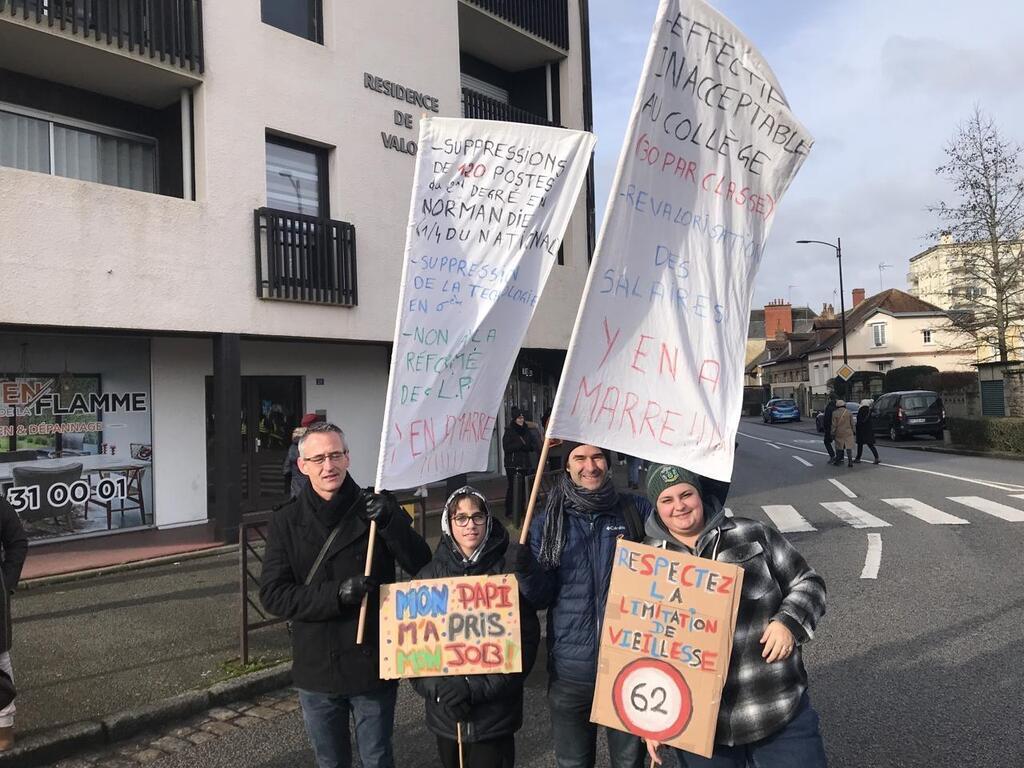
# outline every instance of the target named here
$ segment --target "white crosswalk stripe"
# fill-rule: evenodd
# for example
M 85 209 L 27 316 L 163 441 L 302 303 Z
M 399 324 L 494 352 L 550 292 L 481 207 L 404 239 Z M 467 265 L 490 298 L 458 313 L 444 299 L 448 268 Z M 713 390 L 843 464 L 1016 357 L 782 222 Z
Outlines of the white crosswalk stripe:
M 962 496 L 960 497 L 948 497 L 950 500 L 1004 520 L 1011 522 L 1024 522 L 1024 511 L 1001 503 L 975 496 Z
M 859 529 L 867 528 L 890 527 L 890 523 L 877 517 L 866 511 L 861 509 L 851 502 L 822 502 L 821 506 L 852 527 Z
M 882 499 L 882 501 L 925 522 L 935 525 L 967 525 L 969 521 L 955 516 L 912 498 L 898 498 L 896 499 Z
M 1024 494 L 1011 494 L 1011 497 L 1014 498 L 1020 499 L 1024 499 Z
M 856 494 L 852 492 L 849 488 L 842 483 L 835 479 L 829 477 L 829 482 L 839 489 L 843 494 L 849 498 L 857 498 Z
M 766 505 L 761 507 L 781 533 L 808 532 L 817 530 L 791 505 Z

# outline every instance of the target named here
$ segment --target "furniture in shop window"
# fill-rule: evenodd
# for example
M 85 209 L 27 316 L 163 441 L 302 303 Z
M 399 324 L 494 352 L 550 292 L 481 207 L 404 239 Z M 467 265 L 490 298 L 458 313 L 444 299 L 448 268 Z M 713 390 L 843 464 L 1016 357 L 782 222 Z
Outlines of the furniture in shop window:
M 127 483 L 125 496 L 120 499 L 105 501 L 91 497 L 88 503 L 100 507 L 106 511 L 108 531 L 112 526 L 112 513 L 116 511 L 120 512 L 123 526 L 125 512 L 139 510 L 141 525 L 146 525 L 146 516 L 143 483 L 143 477 L 146 469 L 145 465 L 116 470 L 97 472 L 99 479 L 109 478 L 115 476 L 123 476 Z M 149 444 L 130 443 L 130 454 L 132 459 L 144 461 L 150 461 L 152 457 L 152 450 Z
M 83 468 L 82 463 L 72 463 L 55 467 L 39 467 L 19 466 L 13 468 L 13 478 L 15 487 L 28 487 L 39 486 L 39 506 L 36 510 L 25 509 L 20 514 L 22 522 L 29 523 L 51 518 L 58 522 L 60 517 L 65 517 L 69 528 L 73 528 L 73 519 L 74 505 L 70 498 L 62 505 L 53 505 L 50 500 L 50 489 L 59 483 L 69 486 L 81 479 Z
M 0 463 L 9 463 L 38 460 L 39 456 L 36 450 L 28 449 L 17 450 L 0 453 Z

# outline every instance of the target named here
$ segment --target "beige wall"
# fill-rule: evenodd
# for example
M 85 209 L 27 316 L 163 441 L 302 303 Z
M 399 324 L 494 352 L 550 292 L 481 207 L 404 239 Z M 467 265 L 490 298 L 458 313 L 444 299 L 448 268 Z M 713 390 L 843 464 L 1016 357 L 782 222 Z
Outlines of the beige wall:
M 359 4 L 325 3 L 325 45 L 321 46 L 261 23 L 259 3 L 205 3 L 206 74 L 194 94 L 197 202 L 193 202 L 0 167 L 0 260 L 4 265 L 5 284 L 20 286 L 5 305 L 5 323 L 251 334 L 390 342 L 393 332 L 414 158 L 382 146 L 381 130 L 414 140 L 418 133 L 393 126 L 393 111 L 411 106 L 362 87 L 364 70 L 438 97 L 442 116 L 460 115 L 458 0 L 419 0 L 413 19 L 407 0 L 382 0 Z M 252 210 L 265 204 L 265 137 L 267 130 L 330 146 L 330 215 L 356 226 L 360 306 L 351 309 L 266 301 L 256 298 Z M 587 268 L 585 205 L 582 194 L 566 242 L 566 265 L 555 268 L 527 338 L 527 346 L 566 347 Z M 560 65 L 563 122 L 573 128 L 582 126 L 582 67 L 578 23 L 573 25 L 572 56 Z

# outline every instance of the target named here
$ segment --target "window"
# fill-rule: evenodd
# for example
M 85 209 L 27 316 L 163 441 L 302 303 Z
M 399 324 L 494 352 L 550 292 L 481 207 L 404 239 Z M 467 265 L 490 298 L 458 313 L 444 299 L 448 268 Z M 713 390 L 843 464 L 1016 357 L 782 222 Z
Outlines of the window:
M 932 330 L 922 330 L 923 344 L 929 344 L 933 343 L 932 340 Z
M 327 218 L 329 214 L 327 182 L 327 154 L 326 150 L 297 142 L 268 137 L 266 147 L 267 204 L 269 208 L 303 215 Z
M 261 0 L 261 13 L 263 22 L 274 27 L 317 43 L 323 44 L 322 0 Z
M 67 119 L 3 105 L 0 109 L 0 165 L 148 192 L 157 192 L 157 142 L 153 139 Z
M 892 361 L 882 361 L 875 363 L 879 371 L 882 372 L 888 371 L 892 366 Z
M 886 342 L 886 325 L 883 323 L 872 324 L 873 338 L 873 343 L 875 347 L 885 346 Z

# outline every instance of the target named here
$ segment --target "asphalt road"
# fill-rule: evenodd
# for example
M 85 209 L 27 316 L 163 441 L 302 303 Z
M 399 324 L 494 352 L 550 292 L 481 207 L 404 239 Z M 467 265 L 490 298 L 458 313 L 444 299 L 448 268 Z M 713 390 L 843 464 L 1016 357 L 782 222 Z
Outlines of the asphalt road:
M 731 512 L 798 531 L 786 534 L 827 581 L 829 609 L 805 655 L 812 699 L 820 712 L 830 764 L 834 768 L 953 768 L 1021 765 L 1024 745 L 1024 581 L 1024 463 L 882 448 L 882 466 L 828 467 L 819 435 L 753 421 L 742 423 L 734 484 L 728 502 Z M 298 714 L 153 762 L 156 768 L 179 766 L 249 766 L 269 768 L 312 766 Z M 529 680 L 525 726 L 517 738 L 518 764 L 527 768 L 554 766 L 541 665 Z M 404 768 L 435 765 L 432 739 L 423 727 L 419 700 L 403 685 L 396 730 L 396 763 Z M 870 538 L 882 544 L 875 577 L 864 579 Z

